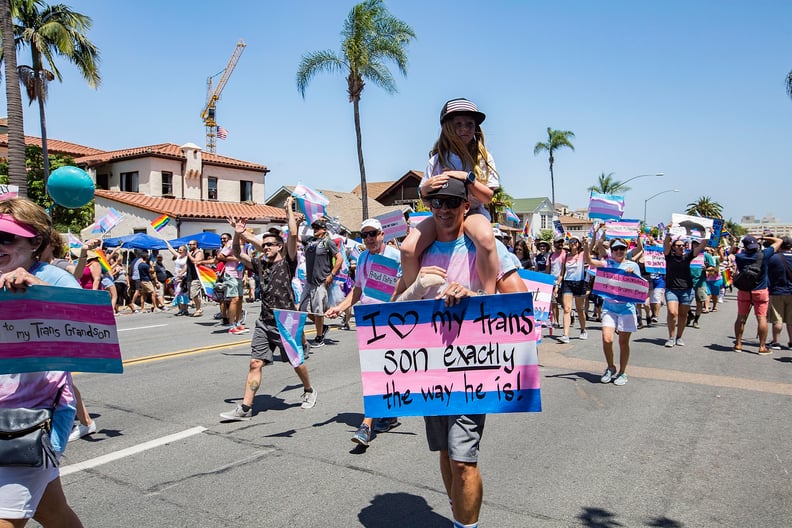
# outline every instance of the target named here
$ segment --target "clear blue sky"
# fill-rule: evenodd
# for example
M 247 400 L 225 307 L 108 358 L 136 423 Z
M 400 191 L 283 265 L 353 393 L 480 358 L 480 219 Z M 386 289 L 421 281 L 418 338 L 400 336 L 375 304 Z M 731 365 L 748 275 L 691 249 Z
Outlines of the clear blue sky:
M 390 0 L 389 10 L 414 28 L 418 37 L 410 47 L 407 78 L 394 71 L 399 92 L 392 96 L 373 85 L 366 86 L 360 103 L 368 181 L 394 180 L 410 169 L 424 170 L 428 152 L 439 132 L 438 113 L 447 98 L 468 97 L 488 115 L 483 127 L 506 190 L 516 198 L 551 196 L 546 155 L 533 156 L 535 142 L 546 140 L 546 127 L 574 131 L 575 151 L 558 151 L 555 167 L 557 200 L 574 208 L 586 207 L 589 187 L 603 171 L 622 181 L 639 174 L 665 172 L 665 177 L 636 179 L 627 193 L 626 217 L 641 218 L 646 197 L 667 189 L 681 189 L 648 201 L 648 222 L 665 221 L 703 194 L 723 204 L 726 218 L 773 213 L 782 221 L 791 222 L 792 100 L 785 94 L 784 79 L 792 67 L 792 3 L 781 1 L 568 1 L 564 2 L 439 0 Z M 352 112 L 342 75 L 322 74 L 313 80 L 303 100 L 296 88 L 295 72 L 303 52 L 339 48 L 341 26 L 354 1 L 115 1 L 65 0 L 72 8 L 94 18 L 90 38 L 101 50 L 103 84 L 92 91 L 70 65 L 63 65 L 64 82 L 51 84 L 47 113 L 49 136 L 108 150 L 166 142 L 204 144 L 204 128 L 199 116 L 206 98 L 206 77 L 222 70 L 241 37 L 248 45 L 217 106 L 217 121 L 230 132 L 227 141 L 218 141 L 218 153 L 268 165 L 267 194 L 299 181 L 315 187 L 349 191 L 359 183 Z M 25 133 L 39 136 L 37 108 L 26 106 Z M 30 63 L 24 50 L 18 63 Z

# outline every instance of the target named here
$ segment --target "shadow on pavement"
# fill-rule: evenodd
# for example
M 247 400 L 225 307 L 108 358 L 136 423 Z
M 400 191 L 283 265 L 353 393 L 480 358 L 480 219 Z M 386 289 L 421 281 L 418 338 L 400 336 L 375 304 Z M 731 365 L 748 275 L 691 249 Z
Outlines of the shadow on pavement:
M 714 343 L 709 345 L 705 345 L 704 348 L 719 352 L 734 352 L 733 347 L 734 346 L 728 346 Z
M 389 493 L 381 495 L 376 495 L 372 500 L 370 505 L 360 511 L 358 518 L 362 525 L 369 528 L 400 528 L 406 526 L 411 526 L 425 528 L 448 528 L 450 519 L 434 512 L 423 497 L 404 493 Z
M 616 516 L 613 512 L 600 508 L 584 507 L 582 513 L 578 514 L 578 519 L 586 526 L 590 528 L 612 528 L 626 526 L 626 525 L 616 520 Z M 654 518 L 647 521 L 645 525 L 658 528 L 683 528 L 684 524 L 672 519 L 663 516 Z
M 547 378 L 553 378 L 566 379 L 572 381 L 576 381 L 582 379 L 590 383 L 594 383 L 599 384 L 600 382 L 601 374 L 589 372 L 583 372 L 579 371 L 577 372 L 570 372 L 561 374 L 551 375 L 544 376 Z
M 334 423 L 344 424 L 353 428 L 357 428 L 360 424 L 363 418 L 363 413 L 342 412 L 324 421 L 313 424 L 313 427 L 319 427 Z

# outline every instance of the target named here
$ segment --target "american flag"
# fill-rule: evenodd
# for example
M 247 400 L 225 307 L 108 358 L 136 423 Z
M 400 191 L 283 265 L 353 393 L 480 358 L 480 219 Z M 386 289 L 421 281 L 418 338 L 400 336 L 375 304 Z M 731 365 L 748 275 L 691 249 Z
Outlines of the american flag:
M 224 128 L 218 125 L 217 130 L 217 135 L 218 139 L 225 140 L 227 139 L 228 131 Z

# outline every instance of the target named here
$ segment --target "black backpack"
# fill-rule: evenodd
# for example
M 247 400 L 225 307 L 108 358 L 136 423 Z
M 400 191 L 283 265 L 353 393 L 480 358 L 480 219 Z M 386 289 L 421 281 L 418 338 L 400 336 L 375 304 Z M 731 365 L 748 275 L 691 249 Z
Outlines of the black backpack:
M 752 291 L 760 282 L 762 275 L 763 253 L 762 249 L 758 249 L 758 254 L 755 261 L 747 265 L 741 270 L 739 270 L 733 280 L 733 284 L 741 291 Z

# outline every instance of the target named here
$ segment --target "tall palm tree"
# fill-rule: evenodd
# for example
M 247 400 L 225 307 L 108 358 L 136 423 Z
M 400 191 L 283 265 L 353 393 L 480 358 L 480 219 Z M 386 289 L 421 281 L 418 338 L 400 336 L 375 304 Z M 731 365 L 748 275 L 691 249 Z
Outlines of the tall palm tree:
M 98 68 L 99 50 L 85 35 L 92 25 L 92 18 L 74 11 L 68 6 L 61 4 L 51 6 L 44 4 L 42 0 L 12 0 L 16 8 L 14 15 L 17 21 L 14 34 L 19 47 L 29 46 L 31 51 L 31 65 L 19 65 L 19 80 L 25 87 L 30 103 L 38 101 L 40 115 L 44 181 L 49 177 L 49 164 L 47 143 L 45 105 L 47 97 L 49 82 L 56 79 L 62 82 L 62 77 L 55 63 L 56 57 L 60 57 L 75 65 L 81 75 L 93 89 L 99 86 L 100 80 Z
M 714 202 L 710 196 L 701 196 L 694 202 L 687 204 L 686 214 L 712 218 L 722 218 L 723 206 L 717 202 Z
M 366 81 L 371 82 L 392 94 L 396 92 L 395 80 L 384 62 L 390 61 L 394 62 L 402 74 L 406 76 L 407 60 L 406 47 L 415 36 L 413 29 L 407 24 L 391 15 L 381 0 L 367 0 L 354 6 L 345 20 L 341 34 L 343 38 L 340 53 L 329 50 L 311 52 L 304 55 L 299 65 L 296 78 L 298 89 L 304 99 L 307 86 L 312 78 L 319 72 L 341 72 L 346 74 L 348 98 L 353 105 L 354 119 L 361 185 L 363 221 L 368 217 L 368 201 L 365 168 L 363 156 L 359 109 L 360 98 Z
M 598 178 L 597 184 L 588 188 L 589 189 L 586 190 L 604 194 L 611 194 L 619 191 L 623 192 L 631 189 L 625 186 L 622 182 L 614 180 L 613 177 L 614 173 L 612 172 L 606 175 L 603 171 Z
M 2 39 L 2 53 L 5 69 L 8 125 L 8 168 L 9 184 L 19 186 L 19 196 L 27 196 L 27 179 L 25 167 L 25 150 L 23 116 L 23 110 L 21 100 L 21 92 L 18 78 L 15 42 L 13 36 L 13 21 L 11 9 L 11 0 L 0 0 L 0 36 L 7 35 L 11 37 Z
M 555 215 L 555 208 L 556 204 L 555 197 L 554 174 L 553 168 L 554 166 L 554 152 L 560 148 L 567 147 L 574 151 L 574 147 L 569 139 L 576 137 L 572 131 L 554 130 L 549 127 L 547 129 L 548 138 L 547 142 L 539 142 L 535 145 L 534 152 L 534 156 L 545 151 L 549 153 L 549 165 L 551 180 L 551 196 L 553 209 Z

